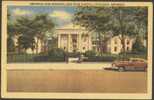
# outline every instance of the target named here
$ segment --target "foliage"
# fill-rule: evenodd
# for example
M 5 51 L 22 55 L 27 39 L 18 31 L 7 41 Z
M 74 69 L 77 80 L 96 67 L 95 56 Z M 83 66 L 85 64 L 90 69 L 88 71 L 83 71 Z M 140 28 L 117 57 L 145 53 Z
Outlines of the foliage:
M 10 17 L 11 17 L 10 13 L 8 10 L 7 19 L 8 17 L 7 26 L 7 32 L 8 30 L 7 35 L 7 52 L 14 52 L 15 50 L 15 46 L 13 38 L 14 38 L 15 33 L 15 29 L 14 24 L 10 21 Z
M 53 57 L 64 57 L 65 55 L 65 51 L 63 49 L 57 48 L 55 48 L 48 51 L 48 56 Z
M 43 41 L 46 37 L 46 32 L 48 32 L 52 33 L 53 27 L 54 29 L 54 24 L 52 20 L 51 21 L 51 17 L 50 19 L 47 14 L 39 14 L 41 15 L 36 15 L 33 17 L 24 16 L 18 17 L 14 23 L 12 25 L 9 20 L 8 23 L 8 34 L 13 34 L 13 36 L 11 35 L 7 35 L 13 38 L 14 34 L 18 37 L 18 46 L 20 50 L 21 48 L 20 52 L 23 48 L 25 50 L 29 48 L 31 48 L 33 51 L 34 47 L 38 52 L 38 40 L 42 40 Z
M 37 55 L 30 54 L 20 53 L 21 54 L 17 53 L 11 53 L 7 54 L 7 62 L 10 63 L 17 63 L 15 62 L 20 63 L 18 62 L 22 63 L 26 63 L 27 62 L 28 63 L 33 62 L 33 58 L 37 56 Z
M 15 45 L 13 39 L 10 37 L 8 37 L 7 40 L 7 52 L 14 52 L 15 50 Z
M 75 13 L 74 20 L 73 20 L 75 24 L 77 24 L 87 28 L 90 31 L 96 31 L 92 33 L 95 33 L 99 41 L 99 47 L 101 51 L 102 49 L 102 41 L 103 41 L 105 36 L 110 35 L 109 33 L 111 33 L 113 34 L 109 37 L 114 36 L 119 36 L 122 44 L 122 52 L 125 52 L 125 37 L 127 36 L 131 36 L 135 37 L 140 34 L 146 34 L 147 32 L 146 25 L 147 27 L 147 8 L 143 7 L 142 8 L 140 7 L 79 7 L 78 9 L 77 7 L 77 12 Z M 145 31 L 140 31 L 143 30 Z M 142 21 L 141 19 L 142 17 Z
M 46 53 L 36 54 L 27 54 L 23 53 L 19 54 L 20 53 L 14 54 L 16 53 L 10 53 L 12 54 L 7 54 L 7 59 L 8 63 L 17 62 L 24 62 L 22 63 L 28 62 L 26 63 L 35 62 L 64 62 L 65 60 L 63 56 L 60 57 L 50 56 Z M 133 53 L 129 52 L 124 54 L 126 54 L 126 57 L 125 55 L 123 59 L 123 55 L 119 54 L 120 55 L 110 54 L 104 54 L 101 56 L 93 56 L 87 58 L 89 59 L 83 59 L 83 62 L 111 62 L 117 60 L 124 60 L 124 59 L 126 60 L 130 58 L 142 58 L 147 59 L 147 54 L 145 53 Z
M 34 61 L 35 62 L 61 62 L 65 60 L 65 55 L 66 57 L 64 50 L 62 49 L 56 48 L 54 48 L 50 50 L 46 53 L 46 52 L 40 54 L 34 58 L 33 57 Z
M 49 41 L 48 39 L 47 45 L 49 50 L 54 48 L 58 48 L 58 39 L 56 37 L 52 37 Z
M 96 52 L 92 50 L 88 50 L 90 51 L 87 51 L 83 54 L 87 57 L 92 57 L 96 56 Z
M 71 57 L 79 57 L 81 53 L 79 52 L 71 52 L 73 53 L 68 53 L 68 56 Z
M 144 46 L 143 45 L 143 44 L 140 37 L 137 37 L 135 41 L 135 42 L 132 47 L 132 50 L 135 54 L 135 52 L 138 53 L 146 53 L 147 49 L 146 51 L 147 48 Z
M 101 46 L 103 42 L 102 43 L 104 35 L 108 32 L 110 27 L 109 28 L 110 20 L 110 16 L 111 18 L 109 11 L 109 9 L 108 8 L 92 7 L 79 7 L 77 10 L 76 14 L 75 12 L 74 20 L 73 20 L 75 24 L 77 24 L 83 27 L 87 27 L 85 28 L 88 29 L 88 30 L 93 32 L 98 40 L 99 49 L 102 50 Z
M 125 57 L 124 54 L 115 55 L 113 54 L 104 54 L 100 56 L 96 56 L 88 57 L 88 59 L 83 59 L 84 62 L 112 62 L 116 60 L 127 60 L 131 58 L 140 58 L 147 59 L 147 55 L 142 53 L 143 54 L 139 53 L 135 54 L 136 53 L 132 53 L 128 52 L 130 53 L 125 53 Z

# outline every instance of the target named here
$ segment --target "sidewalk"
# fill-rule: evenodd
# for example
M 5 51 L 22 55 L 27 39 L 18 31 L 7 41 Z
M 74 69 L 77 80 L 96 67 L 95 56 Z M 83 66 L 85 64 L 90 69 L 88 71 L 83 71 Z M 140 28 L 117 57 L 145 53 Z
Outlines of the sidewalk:
M 75 63 L 66 63 L 62 62 L 64 63 L 60 62 L 62 63 L 31 63 L 19 64 L 15 63 L 13 64 L 9 64 L 7 65 L 7 69 L 101 69 L 109 67 L 111 67 L 111 62 L 91 62 Z

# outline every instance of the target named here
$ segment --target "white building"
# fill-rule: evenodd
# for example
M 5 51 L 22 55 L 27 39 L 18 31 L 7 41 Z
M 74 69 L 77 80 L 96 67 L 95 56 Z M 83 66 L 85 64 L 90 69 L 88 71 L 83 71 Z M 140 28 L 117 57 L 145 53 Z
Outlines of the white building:
M 84 53 L 85 51 L 92 50 L 99 51 L 99 46 L 97 42 L 98 41 L 92 41 L 92 32 L 89 32 L 83 28 L 66 27 L 64 28 L 60 28 L 55 30 L 56 35 L 57 33 L 58 43 L 58 48 L 61 48 L 68 52 L 80 52 Z M 119 36 L 117 36 L 109 38 L 107 42 L 106 43 L 106 52 L 113 54 L 119 54 L 121 52 L 122 48 L 121 40 L 120 40 Z M 30 54 L 33 53 L 39 53 L 43 51 L 44 51 L 45 43 L 40 41 L 42 40 L 38 40 L 38 45 L 36 46 L 34 50 L 30 49 L 30 48 L 25 51 Z M 134 41 L 135 40 L 129 37 L 126 37 L 125 42 L 125 51 L 130 51 L 132 50 L 132 46 Z M 17 47 L 17 38 L 15 38 L 15 44 Z M 37 41 L 37 38 L 35 38 L 35 41 Z
M 121 41 L 119 37 L 120 36 L 116 36 L 111 38 L 107 41 L 107 52 L 114 54 L 119 54 L 122 50 L 122 46 Z M 125 37 L 125 51 L 131 51 L 132 50 L 132 46 L 134 41 L 135 40 L 129 37 Z
M 84 52 L 88 50 L 92 50 L 92 45 L 91 36 L 89 32 L 84 29 L 72 29 L 66 28 L 68 29 L 64 28 L 66 29 L 56 29 L 56 33 L 58 36 L 58 48 L 61 48 L 65 50 L 65 51 L 72 52 Z

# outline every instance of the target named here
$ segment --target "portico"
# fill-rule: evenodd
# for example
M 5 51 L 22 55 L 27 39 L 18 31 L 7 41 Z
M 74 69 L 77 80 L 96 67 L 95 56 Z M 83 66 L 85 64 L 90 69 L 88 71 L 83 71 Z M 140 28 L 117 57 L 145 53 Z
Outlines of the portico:
M 56 32 L 58 36 L 58 48 L 61 48 L 65 50 L 65 51 L 72 52 L 84 52 L 88 50 L 91 50 L 92 48 L 91 38 L 90 33 L 89 34 L 86 30 L 82 29 L 57 29 Z

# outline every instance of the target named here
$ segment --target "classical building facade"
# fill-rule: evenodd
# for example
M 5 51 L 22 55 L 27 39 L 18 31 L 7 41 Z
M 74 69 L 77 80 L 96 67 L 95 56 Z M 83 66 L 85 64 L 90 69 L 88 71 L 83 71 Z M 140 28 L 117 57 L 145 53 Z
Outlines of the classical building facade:
M 120 36 L 116 36 L 114 37 L 113 37 L 108 40 L 106 46 L 107 44 L 107 52 L 114 54 L 119 54 L 122 50 L 122 46 L 121 41 L 119 37 Z M 125 37 L 125 41 L 124 39 L 125 43 L 125 51 L 131 51 L 132 50 L 133 42 L 134 44 L 134 39 L 133 39 L 129 37 Z
M 65 51 L 72 52 L 84 52 L 90 50 L 95 50 L 97 52 L 99 48 L 98 46 L 99 46 L 97 42 L 92 40 L 91 33 L 90 33 L 84 29 L 56 29 L 56 33 L 58 36 L 58 48 L 61 48 L 65 50 Z M 113 54 L 119 54 L 122 50 L 122 46 L 121 41 L 119 37 L 120 36 L 113 36 L 115 37 L 110 37 L 106 43 L 105 45 L 106 49 L 105 47 L 106 52 Z M 134 42 L 134 39 L 131 38 L 126 36 L 125 39 L 125 51 L 130 51 L 132 50 L 132 46 Z
M 56 33 L 58 36 L 58 48 L 61 48 L 65 50 L 65 51 L 72 52 L 84 52 L 88 50 L 92 50 L 92 45 L 91 36 L 89 32 L 84 29 L 56 29 Z
M 83 53 L 89 50 L 93 50 L 97 52 L 101 51 L 100 50 L 98 41 L 94 40 L 92 40 L 92 32 L 89 32 L 84 29 L 62 28 L 58 28 L 60 29 L 56 29 L 55 32 L 57 36 L 56 44 L 57 46 L 55 47 L 61 48 L 66 51 L 69 52 L 81 52 Z M 112 36 L 104 43 L 105 45 L 105 52 L 107 52 L 113 54 L 119 54 L 122 50 L 122 46 L 121 41 L 119 37 L 120 36 L 116 36 L 112 37 Z M 47 50 L 50 46 L 54 46 L 50 44 L 50 41 L 47 45 L 46 42 L 42 42 L 42 41 L 36 38 L 35 37 L 35 41 L 38 41 L 38 45 L 36 46 L 35 47 L 33 51 L 31 48 L 30 48 L 25 51 L 29 54 L 33 53 L 35 53 L 33 54 L 47 51 L 46 48 Z M 131 37 L 126 37 L 125 40 L 125 51 L 131 51 L 132 49 L 133 44 L 135 39 L 129 38 Z M 17 43 L 18 37 L 16 37 L 14 38 L 15 46 L 18 47 L 18 41 Z M 145 45 L 147 44 L 145 43 L 144 43 Z

